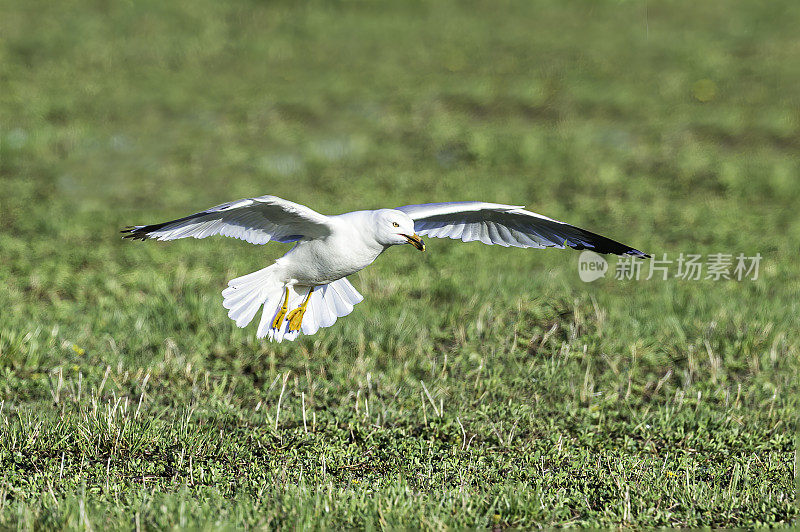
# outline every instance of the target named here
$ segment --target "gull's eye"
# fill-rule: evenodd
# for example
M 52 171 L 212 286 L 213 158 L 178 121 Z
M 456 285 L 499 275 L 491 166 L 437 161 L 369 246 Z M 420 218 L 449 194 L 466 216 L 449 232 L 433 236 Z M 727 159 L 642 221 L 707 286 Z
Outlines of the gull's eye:
M 392 225 L 395 227 L 399 227 L 399 224 L 396 222 L 392 222 Z

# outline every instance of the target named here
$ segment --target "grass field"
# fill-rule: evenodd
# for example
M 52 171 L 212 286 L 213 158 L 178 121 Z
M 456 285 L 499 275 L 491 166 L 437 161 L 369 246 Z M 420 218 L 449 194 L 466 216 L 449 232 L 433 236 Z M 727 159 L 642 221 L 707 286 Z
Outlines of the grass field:
M 585 526 L 740 527 L 791 523 L 797 519 L 795 432 L 798 405 L 800 188 L 799 3 L 587 1 L 551 2 L 132 2 L 9 0 L 0 9 L 0 514 L 0 528 L 393 528 Z M 506 249 L 429 238 L 427 254 L 396 247 L 352 280 L 366 300 L 332 327 L 291 344 L 266 344 L 228 319 L 219 294 L 229 279 L 263 267 L 289 245 L 258 247 L 227 238 L 135 243 L 119 239 L 121 226 L 169 220 L 235 198 L 275 194 L 327 213 L 421 202 L 475 199 L 517 204 L 604 234 L 660 257 L 721 253 L 762 257 L 757 280 L 692 280 L 670 279 L 580 281 L 576 251 Z

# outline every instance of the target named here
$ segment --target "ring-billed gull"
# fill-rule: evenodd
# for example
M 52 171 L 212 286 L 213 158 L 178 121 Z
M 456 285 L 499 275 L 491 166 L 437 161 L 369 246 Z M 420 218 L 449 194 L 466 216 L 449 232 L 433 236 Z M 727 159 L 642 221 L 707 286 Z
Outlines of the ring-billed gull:
M 189 237 L 202 238 L 218 234 L 241 239 L 254 244 L 265 244 L 271 241 L 297 244 L 268 267 L 230 281 L 222 293 L 229 317 L 241 328 L 251 322 L 263 306 L 263 311 L 257 330 L 257 337 L 278 341 L 295 339 L 301 334 L 312 335 L 321 327 L 329 327 L 340 317 L 348 315 L 363 298 L 346 278 L 369 265 L 391 245 L 410 244 L 424 252 L 425 245 L 420 235 L 526 248 L 567 247 L 611 254 L 647 257 L 643 252 L 602 236 L 526 210 L 522 207 L 474 201 L 409 205 L 391 209 L 365 210 L 330 216 L 321 214 L 305 206 L 273 196 L 267 195 L 226 203 L 179 219 L 157 224 L 127 227 L 123 238 L 169 240 Z

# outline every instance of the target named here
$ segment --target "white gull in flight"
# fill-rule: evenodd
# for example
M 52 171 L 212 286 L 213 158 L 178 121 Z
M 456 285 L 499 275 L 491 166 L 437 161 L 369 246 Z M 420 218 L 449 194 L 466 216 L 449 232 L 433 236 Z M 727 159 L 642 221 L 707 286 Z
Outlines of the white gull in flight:
M 257 337 L 278 341 L 295 339 L 301 334 L 311 335 L 349 313 L 363 298 L 345 278 L 369 265 L 390 246 L 409 243 L 422 252 L 426 247 L 420 236 L 456 239 L 523 248 L 568 247 L 612 254 L 648 257 L 644 253 L 621 243 L 574 226 L 528 211 L 524 207 L 473 201 L 411 205 L 391 209 L 365 210 L 330 216 L 321 214 L 305 206 L 273 196 L 266 195 L 227 203 L 179 219 L 157 224 L 127 227 L 125 238 L 167 240 L 190 237 L 201 238 L 219 234 L 244 240 L 253 244 L 265 244 L 271 241 L 286 243 L 295 242 L 295 246 L 270 266 L 230 281 L 222 293 L 229 317 L 241 328 L 251 322 L 263 306 L 263 311 L 257 329 Z

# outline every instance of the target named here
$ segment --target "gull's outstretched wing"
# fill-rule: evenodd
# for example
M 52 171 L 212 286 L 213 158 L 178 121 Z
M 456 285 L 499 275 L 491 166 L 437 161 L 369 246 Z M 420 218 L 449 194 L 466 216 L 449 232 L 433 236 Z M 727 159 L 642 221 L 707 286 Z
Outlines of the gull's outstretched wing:
M 171 240 L 190 237 L 203 238 L 218 234 L 244 240 L 253 244 L 265 244 L 272 240 L 284 243 L 327 236 L 331 231 L 329 218 L 305 206 L 273 196 L 266 195 L 260 197 L 244 199 L 222 204 L 182 218 L 158 224 L 130 227 L 123 230 L 124 238 L 141 239 Z
M 396 209 L 405 213 L 414 220 L 416 233 L 430 237 L 459 239 L 465 242 L 477 240 L 490 245 L 539 248 L 549 247 L 587 249 L 600 253 L 649 257 L 645 253 L 613 240 L 571 225 L 525 210 L 524 207 L 480 202 L 452 202 L 402 206 Z

